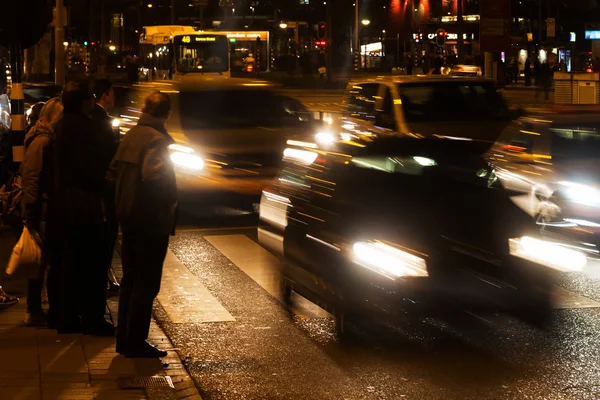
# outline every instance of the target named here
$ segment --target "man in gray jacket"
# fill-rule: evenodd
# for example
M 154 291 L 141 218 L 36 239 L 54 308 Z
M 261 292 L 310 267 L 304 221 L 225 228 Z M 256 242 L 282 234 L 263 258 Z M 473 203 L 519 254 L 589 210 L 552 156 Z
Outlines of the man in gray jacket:
M 117 217 L 123 233 L 122 250 L 123 275 L 119 301 L 117 339 L 117 352 L 131 358 L 139 357 L 144 358 L 164 357 L 167 353 L 158 349 L 147 342 L 153 301 L 160 289 L 163 263 L 167 253 L 169 238 L 174 232 L 177 198 L 175 172 L 170 158 L 169 147 L 174 142 L 163 126 L 170 115 L 171 107 L 169 96 L 163 93 L 154 92 L 147 99 L 138 124 L 127 133 L 121 142 L 107 174 L 108 183 L 114 188 Z

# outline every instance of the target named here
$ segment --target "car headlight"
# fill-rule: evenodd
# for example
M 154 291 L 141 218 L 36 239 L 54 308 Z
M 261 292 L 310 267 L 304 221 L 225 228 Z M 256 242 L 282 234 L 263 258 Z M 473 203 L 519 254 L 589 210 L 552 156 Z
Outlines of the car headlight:
M 565 181 L 559 182 L 559 184 L 564 187 L 564 192 L 566 197 L 573 202 L 585 205 L 592 206 L 600 206 L 600 191 L 592 187 L 586 185 Z
M 291 159 L 298 162 L 309 165 L 313 163 L 316 159 L 318 157 L 318 153 L 310 151 L 298 149 L 290 148 L 286 148 L 283 154 L 285 159 Z
M 118 118 L 114 118 L 112 121 L 112 126 L 113 128 L 117 128 L 119 127 L 121 123 L 119 119 Z
M 583 253 L 567 248 L 556 243 L 525 236 L 525 237 L 509 239 L 509 244 L 510 254 L 517 257 L 534 262 L 541 265 L 563 272 L 581 271 L 587 265 L 587 259 Z
M 336 138 L 332 133 L 328 132 L 318 132 L 315 136 L 315 141 L 320 144 L 325 145 L 329 145 L 335 142 Z
M 381 274 L 391 279 L 395 279 L 403 277 L 428 277 L 426 261 L 424 259 L 404 251 L 381 242 L 358 242 L 353 245 L 353 251 L 354 261 L 358 264 Z
M 174 165 L 193 171 L 199 171 L 203 169 L 205 165 L 205 163 L 203 159 L 197 155 L 193 149 L 189 147 L 176 144 L 173 144 L 168 147 L 172 151 L 170 157 Z
M 437 165 L 436 161 L 432 159 L 426 157 L 422 157 L 416 156 L 412 158 L 419 164 L 426 167 L 433 166 Z

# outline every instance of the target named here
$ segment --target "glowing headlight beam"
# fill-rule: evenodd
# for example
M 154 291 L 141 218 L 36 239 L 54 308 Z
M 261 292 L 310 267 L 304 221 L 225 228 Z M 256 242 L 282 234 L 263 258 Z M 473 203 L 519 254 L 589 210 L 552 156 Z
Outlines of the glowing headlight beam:
M 169 149 L 175 151 L 190 154 L 195 152 L 194 149 L 193 149 L 189 147 L 177 144 L 171 144 L 169 147 Z
M 332 144 L 335 140 L 336 139 L 332 133 L 328 132 L 318 132 L 315 136 L 315 141 L 320 144 L 324 145 L 328 145 Z
M 120 125 L 120 120 L 116 118 L 114 118 L 112 122 L 112 127 L 115 128 L 119 127 Z
M 567 248 L 555 243 L 526 236 L 525 237 L 509 239 L 509 247 L 511 255 L 563 272 L 581 271 L 587 265 L 587 259 L 583 253 Z
M 566 188 L 564 192 L 567 198 L 576 203 L 591 206 L 600 206 L 600 191 L 592 187 L 586 185 L 574 183 L 572 182 L 562 181 L 558 183 Z
M 425 157 L 414 156 L 413 159 L 422 166 L 428 167 L 429 166 L 433 166 L 437 165 L 436 161 L 432 159 Z
M 294 140 L 287 140 L 287 144 L 293 146 L 305 147 L 310 148 L 317 148 L 318 146 L 314 143 L 307 142 Z
M 184 152 L 176 151 L 171 153 L 170 157 L 174 165 L 190 170 L 195 171 L 199 171 L 203 169 L 205 164 L 204 160 L 198 156 Z
M 290 148 L 286 148 L 283 153 L 285 158 L 294 159 L 292 160 L 298 161 L 302 163 L 310 165 L 316 160 L 318 154 L 314 152 L 303 150 Z
M 401 250 L 379 242 L 358 242 L 353 245 L 353 252 L 355 260 L 358 264 L 381 274 L 391 279 L 395 279 L 403 277 L 428 277 L 426 261 L 423 259 Z

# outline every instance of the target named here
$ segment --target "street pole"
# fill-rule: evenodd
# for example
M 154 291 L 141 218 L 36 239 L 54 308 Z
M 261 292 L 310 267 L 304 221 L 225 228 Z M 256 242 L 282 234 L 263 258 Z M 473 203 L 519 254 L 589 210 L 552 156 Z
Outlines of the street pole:
M 101 32 L 101 40 L 97 50 L 97 52 L 100 52 L 99 57 L 100 62 L 98 64 L 98 73 L 101 78 L 105 77 L 107 58 L 106 36 L 104 4 L 104 0 L 101 0 L 101 14 L 100 18 Z
M 23 67 L 23 49 L 20 42 L 12 42 L 9 47 L 10 55 L 12 85 L 11 90 L 11 123 L 10 146 L 12 149 L 12 163 L 19 163 L 23 161 L 25 153 L 24 150 L 25 122 L 24 111 L 24 96 L 22 83 Z M 61 42 L 59 46 L 64 46 Z M 63 72 L 64 70 L 64 62 L 63 64 Z
M 355 71 L 359 70 L 362 63 L 361 58 L 360 49 L 360 45 L 359 34 L 360 36 L 359 27 L 359 0 L 355 0 L 355 8 L 354 41 L 354 59 Z
M 542 31 L 543 33 L 542 26 L 542 0 L 538 0 L 538 34 L 537 41 L 536 52 L 541 48 L 542 36 Z M 536 59 L 538 55 L 536 53 Z
M 55 25 L 55 83 L 60 86 L 64 85 L 65 81 L 65 65 L 64 32 L 65 21 L 63 21 L 63 0 L 56 0 L 56 15 L 54 23 Z
M 333 4 L 333 0 L 328 0 L 326 7 L 326 49 L 325 58 L 326 78 L 328 83 L 332 83 L 332 72 L 333 44 L 333 31 L 332 22 Z
M 175 0 L 171 0 L 171 25 L 175 25 Z
M 356 51 L 360 51 L 359 34 L 359 0 L 355 0 L 355 13 L 354 40 L 354 50 Z
M 457 48 L 458 64 L 463 64 L 465 59 L 464 48 L 464 40 L 463 35 L 464 31 L 463 4 L 463 0 L 458 0 L 457 7 Z

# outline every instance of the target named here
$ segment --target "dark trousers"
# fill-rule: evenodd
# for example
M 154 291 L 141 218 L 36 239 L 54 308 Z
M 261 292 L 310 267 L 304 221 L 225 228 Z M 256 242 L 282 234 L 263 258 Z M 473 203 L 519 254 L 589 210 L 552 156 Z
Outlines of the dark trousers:
M 167 253 L 169 239 L 169 235 L 157 235 L 127 232 L 123 232 L 121 254 L 123 269 L 123 276 L 121 282 L 119 302 L 117 336 L 117 346 L 132 348 L 139 345 L 147 339 L 151 320 L 153 301 L 159 292 L 162 274 L 163 263 Z
M 63 274 L 63 269 L 65 246 L 65 241 L 61 238 L 57 238 L 48 242 L 49 269 L 47 274 L 46 283 L 49 307 L 48 312 L 49 321 L 52 326 L 56 326 L 58 322 L 62 306 L 62 286 L 61 282 Z
M 42 296 L 44 280 L 42 279 L 29 279 L 28 283 L 27 296 L 27 312 L 32 313 L 43 312 L 42 303 Z
M 87 226 L 67 227 L 66 236 L 63 270 L 61 275 L 62 303 L 59 328 L 70 329 L 76 327 L 79 323 L 79 317 L 83 329 L 93 329 L 105 322 L 106 288 L 108 266 L 106 262 L 106 255 L 108 251 L 108 233 L 106 224 L 100 224 Z

